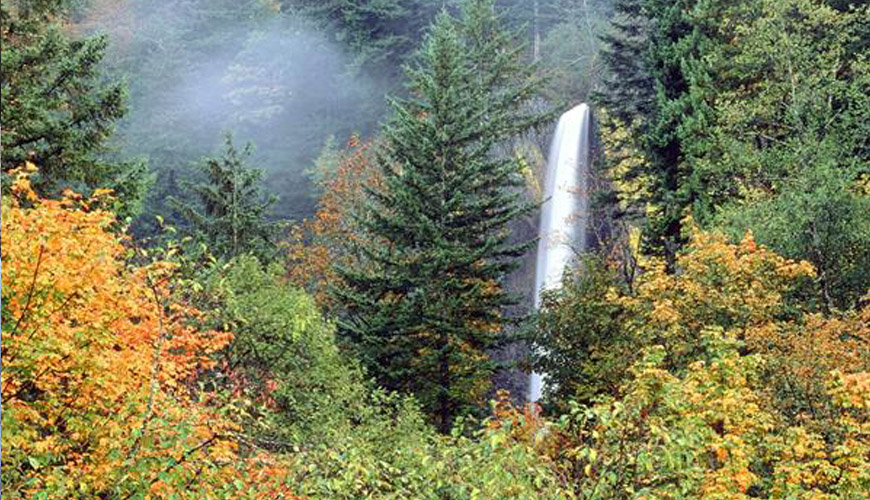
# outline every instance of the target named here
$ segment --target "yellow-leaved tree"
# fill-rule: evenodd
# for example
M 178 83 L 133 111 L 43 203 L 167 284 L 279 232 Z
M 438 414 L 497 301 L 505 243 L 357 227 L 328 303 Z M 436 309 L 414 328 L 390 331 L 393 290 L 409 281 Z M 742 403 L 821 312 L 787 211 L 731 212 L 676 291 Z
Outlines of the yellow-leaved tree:
M 805 310 L 800 295 L 816 274 L 811 264 L 787 260 L 754 241 L 750 233 L 739 243 L 730 243 L 724 235 L 694 230 L 685 251 L 677 256 L 674 273 L 667 272 L 664 262 L 650 258 L 634 289 L 607 285 L 607 280 L 586 276 L 587 286 L 566 287 L 567 293 L 554 295 L 546 312 L 557 357 L 567 358 L 566 346 L 585 348 L 582 378 L 557 372 L 585 404 L 567 403 L 567 414 L 537 447 L 557 468 L 578 497 L 590 499 L 745 499 L 752 498 L 825 499 L 863 499 L 870 487 L 870 307 L 834 316 L 825 316 Z M 615 390 L 599 383 L 594 398 L 583 392 L 597 369 L 606 379 L 622 381 Z M 612 314 L 607 323 L 589 320 L 591 311 Z M 524 431 L 514 435 L 520 441 L 539 434 Z M 606 353 L 619 353 L 619 367 Z M 571 328 L 576 317 L 587 320 Z M 617 337 L 609 341 L 601 332 Z
M 192 326 L 199 313 L 172 295 L 174 264 L 159 262 L 143 267 L 126 265 L 123 237 L 108 229 L 115 223 L 114 215 L 98 208 L 97 198 L 86 200 L 70 192 L 60 200 L 40 200 L 30 189 L 27 174 L 17 176 L 10 196 L 2 201 L 2 401 L 2 486 L 4 498 L 244 498 L 291 497 L 281 479 L 287 474 L 271 456 L 239 456 L 234 437 L 237 427 L 218 404 L 209 404 L 212 395 L 196 388 L 197 375 L 215 368 L 211 354 L 226 347 L 233 334 L 201 331 Z M 96 192 L 95 197 L 109 196 L 106 192 Z

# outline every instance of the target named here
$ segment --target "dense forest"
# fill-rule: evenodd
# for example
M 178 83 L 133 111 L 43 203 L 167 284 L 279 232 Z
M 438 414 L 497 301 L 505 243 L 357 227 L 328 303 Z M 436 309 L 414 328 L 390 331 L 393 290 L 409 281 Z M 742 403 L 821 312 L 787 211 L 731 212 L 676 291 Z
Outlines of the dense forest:
M 1 0 L 2 176 L 2 492 L 4 499 L 717 499 L 862 500 L 870 497 L 870 4 L 855 0 Z M 547 148 L 560 115 L 584 101 L 595 119 L 587 214 L 594 243 L 579 247 L 560 284 L 535 291 L 535 236 L 546 194 Z M 542 399 L 528 401 L 528 374 L 545 374 Z

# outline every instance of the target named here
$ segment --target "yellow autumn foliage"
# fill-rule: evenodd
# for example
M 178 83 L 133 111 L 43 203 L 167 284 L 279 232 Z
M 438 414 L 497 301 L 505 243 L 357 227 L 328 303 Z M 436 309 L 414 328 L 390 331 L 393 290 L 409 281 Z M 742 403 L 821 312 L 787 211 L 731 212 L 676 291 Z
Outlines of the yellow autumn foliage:
M 554 464 L 578 497 L 594 499 L 738 499 L 761 498 L 802 499 L 862 499 L 870 490 L 870 309 L 832 316 L 806 311 L 797 297 L 816 275 L 809 263 L 789 260 L 756 243 L 749 233 L 740 243 L 730 243 L 724 235 L 692 229 L 686 250 L 678 255 L 674 272 L 668 272 L 663 261 L 649 258 L 632 291 L 616 287 L 588 299 L 616 304 L 618 328 L 630 333 L 637 355 L 621 358 L 630 367 L 617 394 L 602 394 L 588 406 L 577 405 L 538 448 Z
M 2 201 L 2 322 L 2 400 L 3 498 L 73 499 L 78 498 L 227 498 L 228 488 L 239 498 L 272 498 L 259 493 L 283 489 L 269 479 L 253 485 L 248 479 L 268 469 L 264 457 L 240 458 L 234 436 L 238 428 L 219 406 L 206 404 L 210 394 L 196 392 L 197 375 L 216 366 L 211 355 L 224 348 L 233 337 L 230 333 L 201 331 L 191 325 L 200 312 L 173 297 L 170 289 L 176 265 L 161 261 L 142 268 L 125 264 L 125 239 L 108 230 L 116 222 L 113 215 L 98 208 L 99 199 L 84 199 L 71 193 L 58 200 L 40 200 L 31 190 L 25 173 L 14 180 L 12 196 Z M 276 479 L 282 474 L 280 467 L 268 473 Z M 234 482 L 244 476 L 239 488 Z

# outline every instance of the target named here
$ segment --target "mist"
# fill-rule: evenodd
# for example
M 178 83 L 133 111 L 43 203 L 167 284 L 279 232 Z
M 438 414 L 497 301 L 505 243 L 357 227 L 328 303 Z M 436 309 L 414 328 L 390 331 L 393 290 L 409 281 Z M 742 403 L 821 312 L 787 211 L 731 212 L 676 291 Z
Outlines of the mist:
M 252 1 L 204 0 L 132 0 L 121 8 L 108 2 L 93 2 L 78 21 L 82 31 L 107 33 L 111 43 L 106 62 L 111 76 L 126 79 L 130 91 L 128 115 L 119 126 L 115 147 L 119 155 L 147 159 L 155 178 L 144 213 L 168 213 L 165 199 L 179 193 L 181 180 L 191 177 L 193 164 L 204 155 L 219 154 L 226 133 L 232 133 L 237 147 L 252 141 L 256 151 L 247 164 L 264 171 L 265 189 L 280 196 L 273 215 L 279 218 L 302 218 L 314 210 L 316 192 L 307 172 L 330 137 L 340 145 L 354 133 L 366 137 L 374 131 L 385 110 L 384 97 L 391 84 L 361 69 L 354 59 L 306 18 L 279 12 L 267 2 Z

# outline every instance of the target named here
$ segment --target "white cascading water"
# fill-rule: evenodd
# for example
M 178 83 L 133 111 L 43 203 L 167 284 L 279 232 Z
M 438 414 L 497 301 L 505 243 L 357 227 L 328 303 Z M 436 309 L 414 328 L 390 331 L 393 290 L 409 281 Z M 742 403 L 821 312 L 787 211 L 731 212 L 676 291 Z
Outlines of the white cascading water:
M 589 170 L 591 114 L 588 105 L 580 104 L 563 114 L 559 119 L 549 153 L 540 223 L 535 282 L 535 309 L 540 307 L 542 291 L 560 286 L 564 272 L 573 262 L 576 256 L 586 248 L 587 210 L 588 206 L 587 187 L 587 174 Z M 531 373 L 529 383 L 529 402 L 540 400 L 546 379 L 545 374 Z

